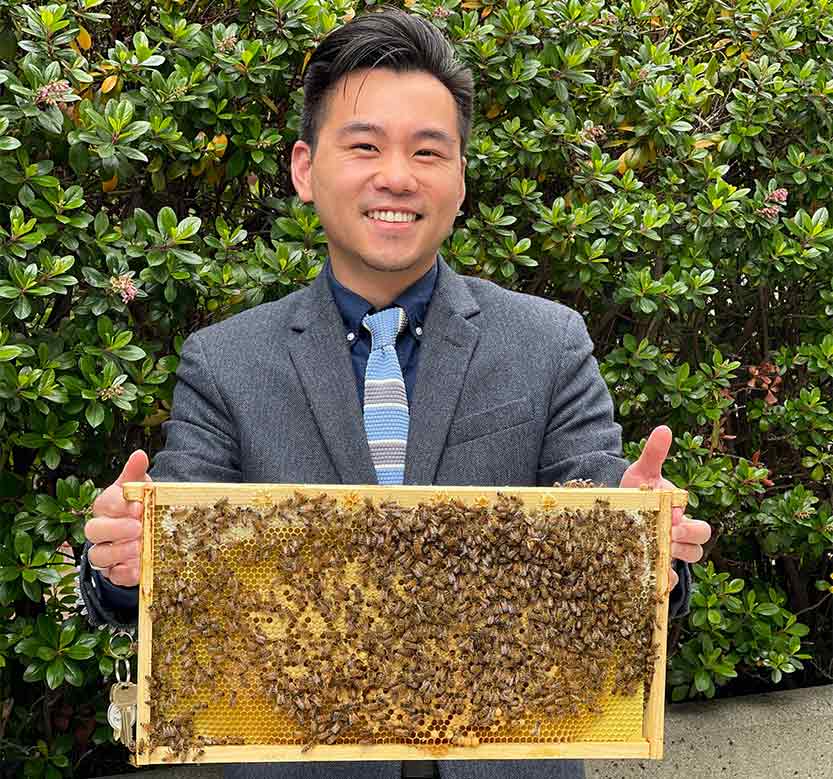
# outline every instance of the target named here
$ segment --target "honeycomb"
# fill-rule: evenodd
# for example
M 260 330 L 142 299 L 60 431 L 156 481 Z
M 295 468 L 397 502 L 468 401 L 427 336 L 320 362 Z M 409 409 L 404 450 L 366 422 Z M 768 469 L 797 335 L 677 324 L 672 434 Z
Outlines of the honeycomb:
M 611 509 L 604 501 L 580 510 L 543 502 L 531 509 L 509 494 L 467 501 L 441 497 L 411 506 L 352 495 L 296 494 L 276 502 L 265 493 L 250 505 L 231 506 L 226 498 L 209 505 L 160 505 L 153 507 L 153 598 L 149 607 L 153 641 L 148 692 L 150 716 L 138 751 L 166 746 L 175 760 L 198 760 L 206 747 L 217 745 L 297 745 L 305 751 L 324 744 L 413 745 L 438 758 L 452 746 L 510 743 L 633 742 L 643 738 L 643 716 L 657 653 L 654 632 L 657 609 L 655 512 Z M 327 760 L 326 752 L 315 748 L 308 759 Z

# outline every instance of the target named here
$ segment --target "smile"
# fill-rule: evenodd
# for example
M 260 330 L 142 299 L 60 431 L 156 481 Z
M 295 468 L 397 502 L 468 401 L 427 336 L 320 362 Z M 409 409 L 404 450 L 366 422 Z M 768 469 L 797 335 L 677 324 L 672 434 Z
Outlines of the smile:
M 389 223 L 410 223 L 416 221 L 421 218 L 421 215 L 411 212 L 379 211 L 373 210 L 364 215 L 374 221 L 379 221 Z

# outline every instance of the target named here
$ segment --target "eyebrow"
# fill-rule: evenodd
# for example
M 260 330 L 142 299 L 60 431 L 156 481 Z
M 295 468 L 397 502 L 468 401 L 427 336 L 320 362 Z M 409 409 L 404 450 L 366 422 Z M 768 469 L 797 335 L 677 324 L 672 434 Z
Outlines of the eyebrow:
M 386 131 L 379 125 L 373 123 L 358 121 L 352 121 L 342 126 L 336 133 L 337 137 L 340 138 L 349 135 L 361 133 L 368 133 L 386 137 Z M 454 141 L 450 135 L 443 130 L 436 128 L 423 128 L 414 132 L 412 137 L 419 139 L 434 140 L 452 146 L 454 145 Z

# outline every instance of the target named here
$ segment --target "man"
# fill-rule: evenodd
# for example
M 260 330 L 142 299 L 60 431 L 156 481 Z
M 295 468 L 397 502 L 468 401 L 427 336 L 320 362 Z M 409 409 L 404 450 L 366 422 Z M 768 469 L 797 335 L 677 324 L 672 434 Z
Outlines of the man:
M 326 37 L 312 57 L 306 74 L 302 138 L 292 150 L 292 180 L 300 198 L 315 205 L 328 239 L 329 263 L 309 288 L 243 313 L 192 335 L 183 347 L 165 449 L 157 454 L 151 476 L 164 481 L 545 485 L 581 477 L 620 486 L 672 486 L 660 476 L 671 441 L 671 431 L 663 426 L 654 430 L 639 461 L 631 465 L 621 458 L 620 427 L 614 423 L 612 402 L 592 354 L 592 344 L 580 316 L 563 306 L 453 273 L 438 254 L 465 197 L 465 149 L 471 124 L 473 80 L 439 32 L 421 18 L 391 9 L 362 16 Z M 89 541 L 80 572 L 81 590 L 93 623 L 134 620 L 139 564 L 140 507 L 121 499 L 122 482 L 148 479 L 146 454 L 134 451 L 118 480 L 100 495 L 85 530 Z M 421 766 L 379 762 L 229 767 L 227 776 L 354 777 L 416 775 Z M 681 511 L 674 519 L 671 616 L 686 609 L 690 577 L 685 561 L 698 561 L 710 530 L 706 523 L 683 519 Z M 448 777 L 582 777 L 581 762 L 448 762 L 432 767 Z

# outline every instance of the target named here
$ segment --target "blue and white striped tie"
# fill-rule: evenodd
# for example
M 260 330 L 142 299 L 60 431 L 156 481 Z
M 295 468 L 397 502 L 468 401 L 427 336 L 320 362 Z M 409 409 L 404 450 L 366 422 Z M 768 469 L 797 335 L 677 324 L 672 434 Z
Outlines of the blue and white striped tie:
M 361 324 L 371 333 L 372 343 L 366 369 L 364 391 L 364 423 L 368 441 L 379 484 L 402 484 L 404 479 L 405 456 L 409 426 L 409 412 L 405 385 L 395 346 L 397 336 L 407 327 L 407 316 L 403 308 L 389 308 L 375 314 L 365 316 Z

